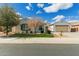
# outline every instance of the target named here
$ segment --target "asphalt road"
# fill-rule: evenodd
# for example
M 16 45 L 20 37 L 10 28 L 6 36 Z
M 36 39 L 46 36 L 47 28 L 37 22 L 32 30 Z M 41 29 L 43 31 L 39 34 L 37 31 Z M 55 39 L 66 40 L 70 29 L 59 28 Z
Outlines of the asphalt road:
M 79 56 L 79 45 L 77 44 L 0 44 L 0 56 Z

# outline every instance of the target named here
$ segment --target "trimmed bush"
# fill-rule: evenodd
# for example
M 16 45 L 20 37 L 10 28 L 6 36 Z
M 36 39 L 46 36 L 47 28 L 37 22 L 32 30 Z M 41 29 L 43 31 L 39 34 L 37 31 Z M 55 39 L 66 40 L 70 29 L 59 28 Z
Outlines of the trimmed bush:
M 14 34 L 9 37 L 54 37 L 54 35 L 52 34 L 22 34 L 16 33 L 18 34 Z

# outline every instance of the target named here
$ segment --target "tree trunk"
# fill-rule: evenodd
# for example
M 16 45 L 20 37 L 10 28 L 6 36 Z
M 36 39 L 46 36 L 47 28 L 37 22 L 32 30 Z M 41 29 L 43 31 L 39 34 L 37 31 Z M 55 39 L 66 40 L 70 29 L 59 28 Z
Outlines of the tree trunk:
M 6 27 L 6 31 L 5 29 L 6 32 L 6 36 L 8 36 L 9 30 L 8 32 L 9 27 L 7 25 Z
M 34 32 L 36 35 L 36 28 L 34 28 Z
M 6 36 L 8 36 L 8 32 L 6 32 Z
M 32 28 L 32 30 L 33 34 L 36 34 L 36 28 Z

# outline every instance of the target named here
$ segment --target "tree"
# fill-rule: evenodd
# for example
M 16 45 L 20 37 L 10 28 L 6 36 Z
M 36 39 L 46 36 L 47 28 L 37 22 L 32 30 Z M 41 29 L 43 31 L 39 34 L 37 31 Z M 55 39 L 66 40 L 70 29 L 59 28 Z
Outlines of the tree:
M 28 26 L 34 34 L 35 33 L 36 33 L 37 28 L 43 25 L 44 24 L 41 18 L 37 17 L 33 17 L 30 19 L 26 21 L 28 22 L 26 22 Z
M 1 7 L 0 10 L 0 26 L 3 26 L 4 27 L 4 31 L 6 34 L 7 36 L 8 34 L 12 28 L 14 26 L 18 25 L 20 21 L 19 18 L 21 17 L 17 14 L 16 13 L 14 9 L 6 5 L 6 6 Z

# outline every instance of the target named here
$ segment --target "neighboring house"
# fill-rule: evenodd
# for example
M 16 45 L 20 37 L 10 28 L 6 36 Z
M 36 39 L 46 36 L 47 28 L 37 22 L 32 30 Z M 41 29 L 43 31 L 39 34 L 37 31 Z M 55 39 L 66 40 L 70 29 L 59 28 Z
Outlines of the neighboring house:
M 52 24 L 53 28 L 53 31 L 56 32 L 62 32 L 60 31 L 65 32 L 70 32 L 71 30 L 71 24 L 67 22 L 64 20 L 60 20 Z
M 71 32 L 79 32 L 79 22 L 71 22 Z

